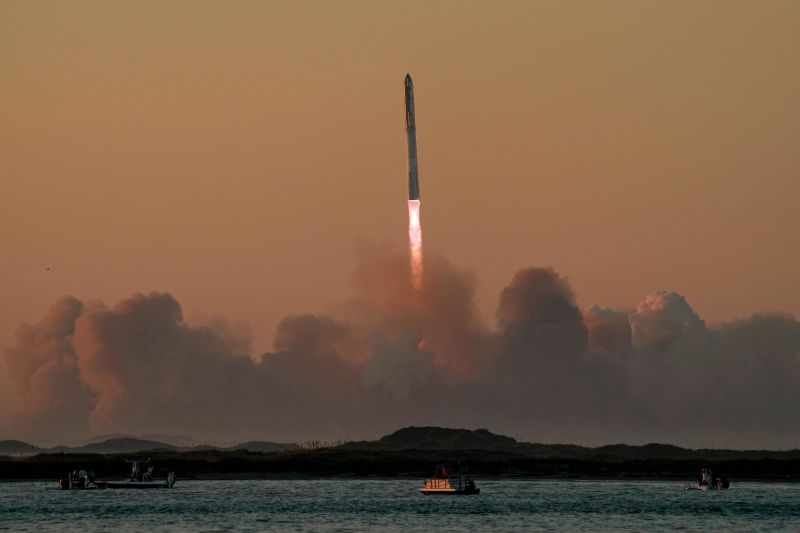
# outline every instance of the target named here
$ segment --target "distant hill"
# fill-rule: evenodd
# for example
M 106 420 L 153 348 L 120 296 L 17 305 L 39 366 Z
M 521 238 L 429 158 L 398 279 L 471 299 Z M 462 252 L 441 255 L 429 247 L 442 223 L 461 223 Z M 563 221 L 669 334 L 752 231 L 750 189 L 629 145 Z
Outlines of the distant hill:
M 98 435 L 93 437 L 81 443 L 75 443 L 69 447 L 80 447 L 92 444 L 100 443 L 111 440 L 126 439 L 134 439 L 144 441 L 153 441 L 171 446 L 175 448 L 190 448 L 202 445 L 206 445 L 207 443 L 193 438 L 180 435 L 156 434 L 157 433 L 136 435 L 131 434 L 115 433 L 116 434 Z
M 295 450 L 300 448 L 297 444 L 289 443 L 280 443 L 265 441 L 252 441 L 250 442 L 242 443 L 226 449 L 229 450 L 237 450 L 266 453 L 289 450 Z
M 75 442 L 67 444 L 62 444 L 63 446 L 72 447 L 80 447 L 85 445 L 98 443 L 113 439 L 126 438 L 138 438 L 133 435 L 124 433 L 114 433 L 110 434 L 95 435 L 84 441 L 80 442 Z
M 41 449 L 28 443 L 16 440 L 4 440 L 0 442 L 0 455 L 26 455 L 38 453 L 42 450 Z
M 97 442 L 75 447 L 58 446 L 47 450 L 41 450 L 51 453 L 71 453 L 102 454 L 133 453 L 154 450 L 176 450 L 176 447 L 170 445 L 162 442 L 126 437 L 109 439 L 101 442 Z
M 610 457 L 623 457 L 627 459 L 664 459 L 681 460 L 690 458 L 697 455 L 696 451 L 665 444 L 651 443 L 641 446 L 636 446 L 621 444 L 608 445 L 596 448 L 587 448 L 585 454 L 595 458 Z
M 103 440 L 101 437 L 91 439 L 87 444 L 76 446 L 66 446 L 62 445 L 45 448 L 39 447 L 17 440 L 0 441 L 0 455 L 33 455 L 43 453 L 82 454 L 116 454 L 135 453 L 151 451 L 209 451 L 213 450 L 224 451 L 247 451 L 259 453 L 266 453 L 300 449 L 299 445 L 292 443 L 280 443 L 265 441 L 252 441 L 228 447 L 201 444 L 182 446 L 156 440 L 126 436 L 114 436 Z M 187 443 L 196 442 L 188 438 L 181 438 Z
M 350 443 L 351 447 L 365 447 L 373 449 L 394 450 L 406 450 L 411 449 L 422 450 L 518 450 L 521 444 L 511 437 L 494 434 L 485 429 L 472 430 L 435 427 L 410 427 L 401 429 L 372 442 Z
M 640 446 L 621 444 L 608 445 L 594 448 L 568 444 L 548 444 L 519 442 L 512 438 L 492 433 L 485 429 L 471 430 L 434 427 L 417 427 L 411 426 L 387 435 L 376 441 L 362 441 L 345 443 L 338 448 L 353 450 L 378 450 L 397 451 L 408 450 L 431 451 L 461 451 L 476 450 L 486 452 L 500 452 L 535 459 L 561 459 L 614 461 L 631 460 L 647 461 L 658 460 L 683 461 L 688 460 L 707 460 L 716 461 L 750 458 L 783 460 L 800 458 L 800 450 L 780 451 L 756 450 L 739 451 L 735 450 L 694 450 L 667 444 L 652 443 Z
M 130 453 L 153 450 L 173 450 L 177 447 L 162 442 L 135 438 L 117 438 L 83 446 L 72 451 L 79 453 Z
M 486 429 L 468 430 L 427 426 L 423 427 L 411 426 L 398 430 L 375 441 L 364 441 L 345 443 L 339 448 L 363 450 L 390 450 L 394 451 L 407 450 L 432 451 L 475 451 L 498 452 L 520 456 L 543 457 L 566 457 L 573 458 L 585 455 L 593 449 L 575 445 L 555 444 L 538 444 L 518 442 L 514 438 L 493 433 Z

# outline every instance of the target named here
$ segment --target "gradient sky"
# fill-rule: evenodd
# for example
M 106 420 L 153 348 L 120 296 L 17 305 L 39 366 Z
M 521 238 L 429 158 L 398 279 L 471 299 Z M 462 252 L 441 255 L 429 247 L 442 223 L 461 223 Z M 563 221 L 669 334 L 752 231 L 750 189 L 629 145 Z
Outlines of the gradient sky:
M 349 296 L 354 245 L 361 239 L 403 242 L 406 237 L 406 180 L 402 77 L 411 71 L 415 83 L 425 246 L 437 249 L 477 274 L 479 307 L 491 322 L 499 291 L 520 266 L 550 265 L 569 278 L 581 305 L 633 306 L 652 290 L 679 290 L 706 321 L 720 321 L 771 309 L 800 314 L 800 70 L 800 3 L 796 2 L 201 2 L 6 2 L 0 3 L 0 210 L 0 346 L 9 347 L 19 322 L 37 320 L 62 294 L 114 302 L 135 292 L 169 291 L 181 301 L 190 320 L 222 315 L 251 324 L 256 352 L 268 350 L 276 324 L 285 314 L 333 309 Z M 18 402 L 0 365 L 0 416 Z

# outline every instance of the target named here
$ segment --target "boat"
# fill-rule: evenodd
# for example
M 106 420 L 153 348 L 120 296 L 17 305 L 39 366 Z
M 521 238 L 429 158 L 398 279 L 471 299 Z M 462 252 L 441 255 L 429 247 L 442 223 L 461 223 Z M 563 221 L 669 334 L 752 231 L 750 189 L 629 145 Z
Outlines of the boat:
M 148 460 L 126 460 L 125 462 L 131 464 L 131 474 L 129 478 L 121 481 L 99 481 L 94 479 L 94 472 L 82 470 L 73 472 L 58 481 L 58 487 L 65 490 L 88 489 L 137 489 L 170 488 L 174 486 L 176 478 L 174 472 L 170 472 L 164 480 L 153 480 L 153 467 Z
M 686 491 L 717 491 L 728 490 L 730 483 L 726 475 L 723 474 L 717 477 L 714 477 L 712 470 L 707 468 L 703 468 L 700 473 L 697 484 L 687 484 L 682 488 Z
M 427 495 L 439 494 L 444 495 L 475 495 L 479 494 L 480 490 L 475 484 L 469 473 L 469 468 L 459 466 L 455 467 L 447 465 L 438 465 L 435 470 L 434 477 L 425 480 L 423 487 L 418 489 L 420 493 Z

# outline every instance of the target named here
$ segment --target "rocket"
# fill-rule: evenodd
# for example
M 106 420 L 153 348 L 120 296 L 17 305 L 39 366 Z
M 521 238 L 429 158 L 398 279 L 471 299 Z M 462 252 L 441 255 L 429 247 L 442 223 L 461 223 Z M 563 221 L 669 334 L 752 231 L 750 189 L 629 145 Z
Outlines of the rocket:
M 420 192 L 418 174 L 417 147 L 416 138 L 415 115 L 414 103 L 413 84 L 410 74 L 405 75 L 405 103 L 406 125 L 408 169 L 409 200 L 420 200 Z

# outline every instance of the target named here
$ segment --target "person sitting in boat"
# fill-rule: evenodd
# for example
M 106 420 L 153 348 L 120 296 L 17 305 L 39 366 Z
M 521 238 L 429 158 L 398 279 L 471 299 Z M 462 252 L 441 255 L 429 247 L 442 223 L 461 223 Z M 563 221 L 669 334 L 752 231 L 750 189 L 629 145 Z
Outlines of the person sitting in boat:
M 477 493 L 476 485 L 475 484 L 474 480 L 468 478 L 465 482 L 464 491 L 467 493 Z
M 709 469 L 705 468 L 701 470 L 700 482 L 700 486 L 709 489 L 713 489 L 713 478 L 712 471 Z
M 72 486 L 78 488 L 85 488 L 85 472 L 82 468 L 79 470 L 75 470 L 70 474 Z M 84 473 L 84 476 L 81 476 L 81 473 Z

